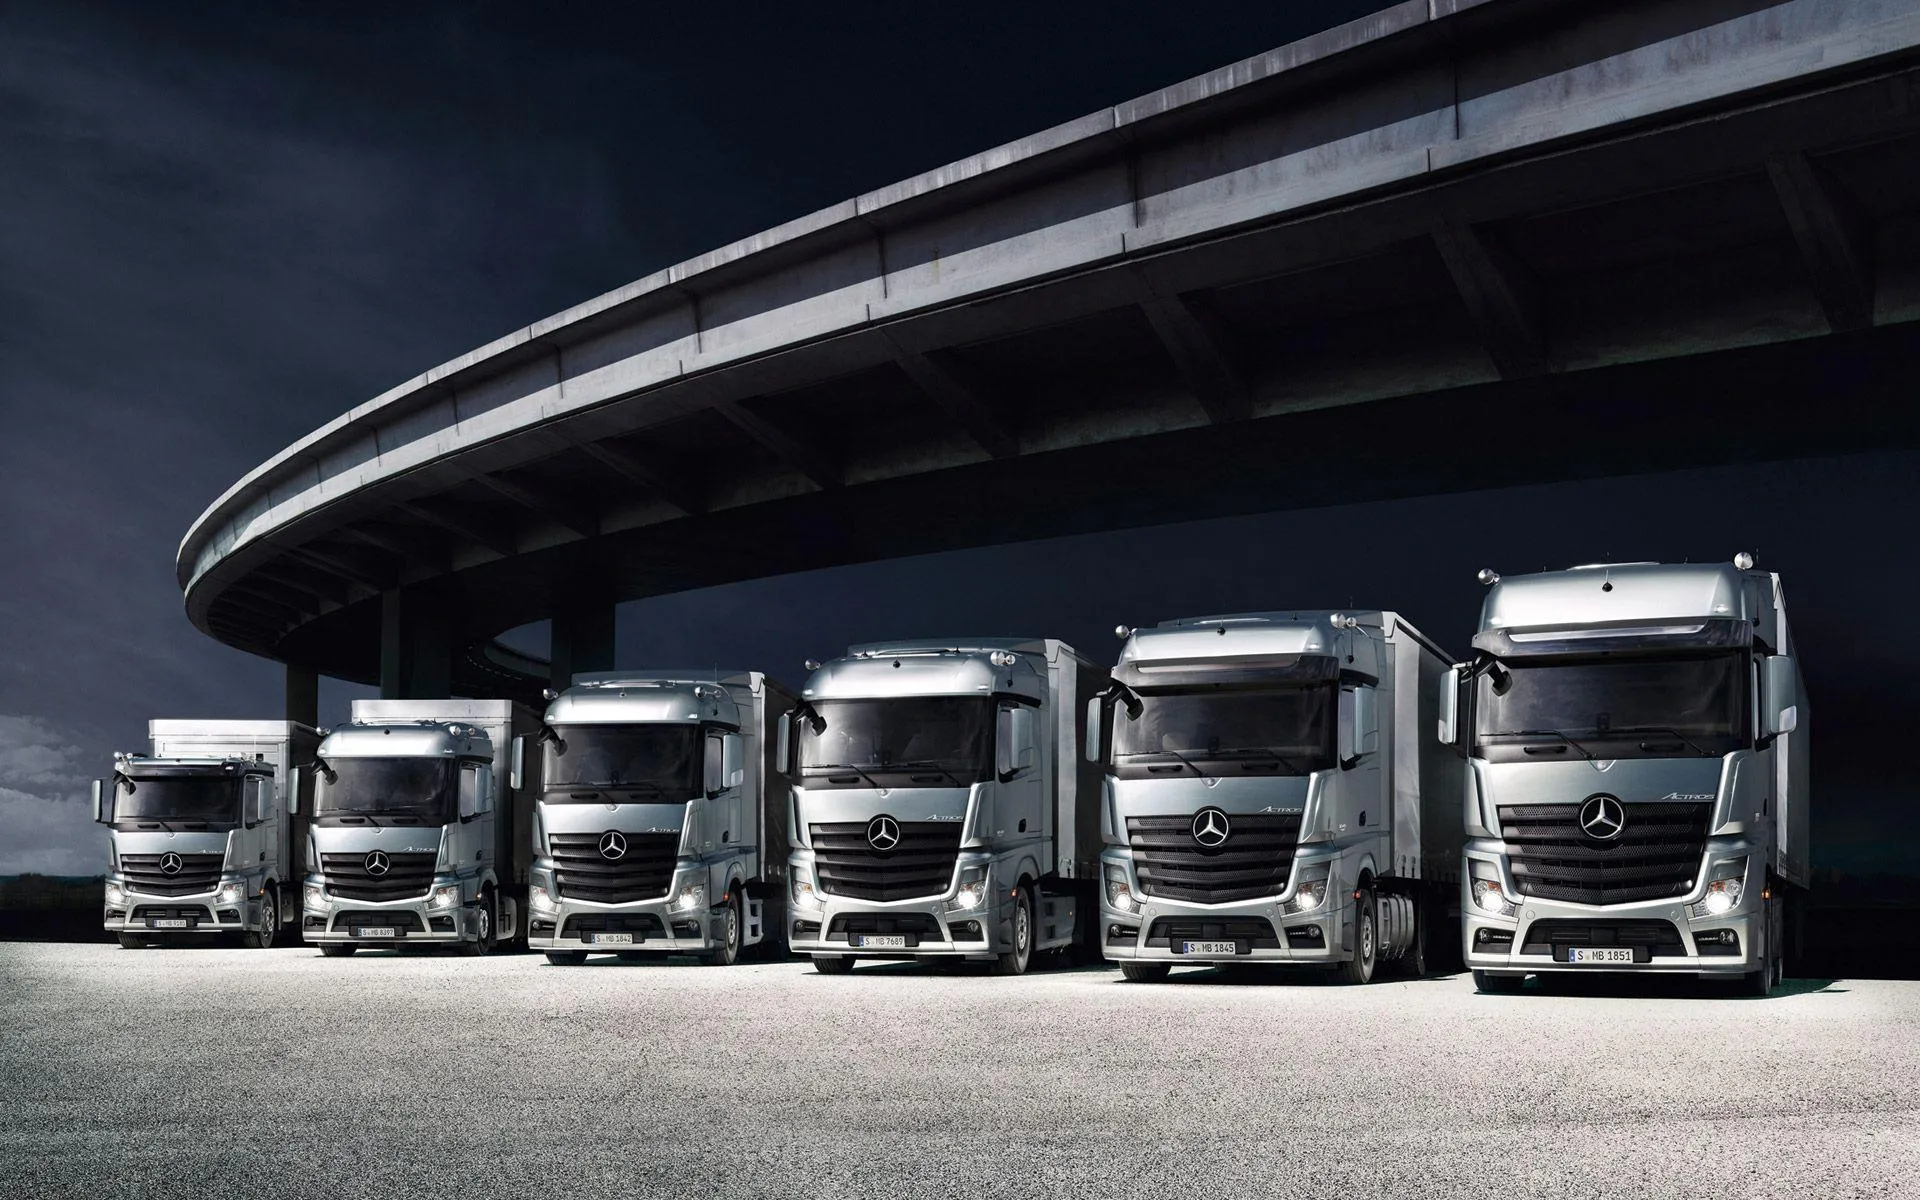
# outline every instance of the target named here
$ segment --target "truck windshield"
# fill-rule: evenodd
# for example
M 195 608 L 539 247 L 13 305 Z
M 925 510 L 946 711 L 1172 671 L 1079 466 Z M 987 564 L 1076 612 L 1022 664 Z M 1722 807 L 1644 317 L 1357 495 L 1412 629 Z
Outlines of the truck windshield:
M 113 814 L 116 820 L 151 820 L 238 823 L 240 816 L 240 777 L 234 773 L 217 776 L 174 776 L 141 778 L 119 781 Z
M 1147 775 L 1150 768 L 1167 762 L 1202 773 L 1198 764 L 1211 763 L 1224 770 L 1302 775 L 1333 764 L 1334 687 L 1324 683 L 1306 687 L 1223 689 L 1139 693 L 1140 715 L 1132 718 L 1124 705 L 1114 705 L 1113 763 L 1122 773 Z
M 547 740 L 544 752 L 544 777 L 546 789 L 618 787 L 656 793 L 665 800 L 682 801 L 694 798 L 702 791 L 701 729 L 690 723 L 682 725 L 654 724 L 578 724 L 555 727 L 558 740 Z
M 991 778 L 993 761 L 994 700 L 986 696 L 968 697 L 906 697 L 854 700 L 824 700 L 812 705 L 819 722 L 804 718 L 799 721 L 798 767 L 803 776 L 818 777 L 847 773 L 928 775 L 933 782 L 963 786 Z
M 1742 655 L 1725 653 L 1674 658 L 1569 659 L 1530 664 L 1522 660 L 1505 662 L 1499 670 L 1483 672 L 1476 683 L 1476 752 L 1497 761 L 1537 761 L 1544 757 L 1592 755 L 1602 759 L 1722 755 L 1748 744 L 1746 661 Z
M 358 816 L 377 818 L 410 817 L 422 824 L 437 825 L 448 823 L 453 810 L 456 764 L 452 758 L 399 757 L 389 758 L 339 758 L 326 760 L 334 775 L 330 780 L 324 772 L 320 773 L 314 808 L 315 818 Z

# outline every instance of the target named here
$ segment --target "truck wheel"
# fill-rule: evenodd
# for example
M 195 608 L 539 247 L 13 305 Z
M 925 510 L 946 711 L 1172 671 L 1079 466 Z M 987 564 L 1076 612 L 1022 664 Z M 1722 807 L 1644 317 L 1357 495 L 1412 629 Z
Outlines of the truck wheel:
M 1123 960 L 1120 964 L 1123 977 L 1132 982 L 1141 983 L 1157 982 L 1166 979 L 1170 972 L 1170 964 L 1159 962 L 1147 962 L 1131 960 Z
M 477 936 L 473 941 L 460 943 L 460 952 L 469 957 L 485 956 L 490 953 L 495 925 L 493 914 L 493 895 L 491 891 L 484 891 L 476 912 Z
M 270 886 L 263 894 L 260 903 L 260 928 L 256 931 L 242 932 L 242 945 L 249 949 L 267 949 L 273 946 L 278 928 L 279 914 L 273 894 L 273 890 Z
M 1401 973 L 1413 979 L 1423 978 L 1428 974 L 1429 968 L 1427 941 L 1427 914 L 1434 906 L 1415 905 L 1414 914 L 1414 929 L 1411 944 L 1400 960 Z
M 1378 948 L 1376 921 L 1371 890 L 1363 889 L 1360 896 L 1355 902 L 1355 952 L 1353 958 L 1340 964 L 1335 973 L 1340 983 L 1351 985 L 1367 984 L 1372 981 L 1377 966 Z
M 144 949 L 149 945 L 148 940 L 142 935 L 122 932 L 117 935 L 117 939 L 120 946 L 125 949 Z
M 348 957 L 354 954 L 357 948 L 355 945 L 340 943 L 327 943 L 320 946 L 321 955 L 331 958 L 341 958 Z
M 1521 974 L 1497 974 L 1479 969 L 1474 969 L 1471 974 L 1477 990 L 1483 993 L 1496 994 L 1509 994 L 1519 992 L 1524 982 L 1525 976 Z
M 812 963 L 817 973 L 824 975 L 843 975 L 851 972 L 854 964 L 852 958 L 843 956 L 812 956 Z
M 743 932 L 740 897 L 737 890 L 730 894 L 722 920 L 722 937 L 719 945 L 707 953 L 707 964 L 717 966 L 729 966 L 734 964 L 739 956 Z
M 585 963 L 588 954 L 584 951 L 549 951 L 544 954 L 550 964 L 557 966 L 575 966 Z
M 996 957 L 992 972 L 997 975 L 1012 976 L 1024 974 L 1028 968 L 1031 958 L 1033 926 L 1031 887 L 1021 887 L 1016 890 L 1011 947 Z

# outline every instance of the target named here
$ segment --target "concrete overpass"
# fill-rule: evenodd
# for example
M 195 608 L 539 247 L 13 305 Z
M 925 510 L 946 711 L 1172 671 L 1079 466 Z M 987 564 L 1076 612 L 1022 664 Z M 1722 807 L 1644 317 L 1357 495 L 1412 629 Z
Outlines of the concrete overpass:
M 1711 463 L 1920 443 L 1920 4 L 1860 0 L 1677 0 L 1599 5 L 1528 0 L 1418 0 L 850 200 L 642 279 L 474 350 L 347 412 L 244 477 L 206 511 L 181 542 L 177 572 L 192 622 L 221 641 L 289 664 L 289 708 L 312 713 L 316 672 L 372 683 L 389 695 L 526 694 L 548 669 L 491 642 L 513 625 L 554 618 L 553 678 L 611 663 L 614 604 L 622 599 L 864 559 L 1173 520 Z

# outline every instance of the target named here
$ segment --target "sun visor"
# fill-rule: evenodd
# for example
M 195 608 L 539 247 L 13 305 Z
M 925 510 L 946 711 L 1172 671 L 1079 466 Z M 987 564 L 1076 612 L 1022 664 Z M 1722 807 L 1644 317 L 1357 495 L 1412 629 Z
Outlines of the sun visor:
M 1339 675 L 1339 663 L 1333 655 L 1290 654 L 1237 657 L 1212 657 L 1124 662 L 1112 671 L 1113 679 L 1137 691 L 1185 688 L 1209 685 L 1241 686 L 1268 684 L 1291 685 L 1335 680 Z
M 1739 619 L 1715 618 L 1690 620 L 1657 620 L 1611 624 L 1601 627 L 1540 627 L 1484 630 L 1473 637 L 1472 647 L 1505 660 L 1524 657 L 1590 655 L 1605 653 L 1651 653 L 1694 650 L 1739 649 L 1752 645 L 1753 631 L 1750 622 Z

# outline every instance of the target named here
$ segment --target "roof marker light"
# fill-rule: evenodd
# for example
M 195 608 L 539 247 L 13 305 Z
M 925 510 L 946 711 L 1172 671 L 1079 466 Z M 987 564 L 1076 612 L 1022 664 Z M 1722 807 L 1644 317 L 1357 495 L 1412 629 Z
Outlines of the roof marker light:
M 1737 569 L 1744 571 L 1753 569 L 1756 562 L 1755 557 L 1751 552 L 1741 551 L 1734 556 L 1733 562 Z
M 1483 568 L 1478 573 L 1478 581 L 1484 586 L 1491 586 L 1500 582 L 1501 576 L 1490 568 Z

